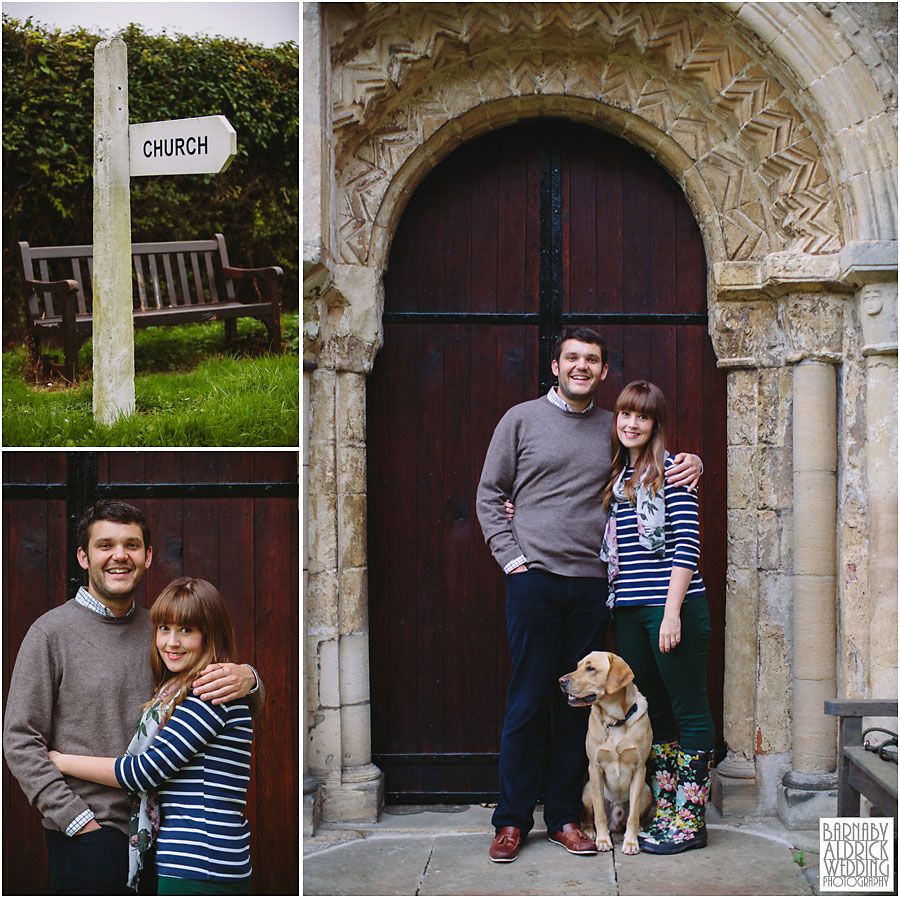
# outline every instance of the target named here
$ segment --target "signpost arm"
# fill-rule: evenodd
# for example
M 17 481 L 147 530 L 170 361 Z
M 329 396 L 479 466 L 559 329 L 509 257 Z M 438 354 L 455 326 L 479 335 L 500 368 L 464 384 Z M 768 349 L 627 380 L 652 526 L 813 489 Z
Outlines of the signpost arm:
M 134 376 L 134 333 L 132 311 L 131 244 L 127 51 L 125 43 L 119 38 L 100 41 L 95 48 L 93 198 L 93 413 L 95 422 L 111 425 L 120 417 L 132 414 L 135 407 Z

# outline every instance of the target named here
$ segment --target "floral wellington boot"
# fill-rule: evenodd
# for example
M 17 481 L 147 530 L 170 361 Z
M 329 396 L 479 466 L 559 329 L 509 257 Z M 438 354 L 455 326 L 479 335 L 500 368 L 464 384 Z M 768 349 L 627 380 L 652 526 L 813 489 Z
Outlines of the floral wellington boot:
M 652 851 L 652 847 L 648 849 L 644 842 L 655 844 L 664 839 L 668 839 L 675 814 L 675 804 L 677 784 L 677 764 L 678 742 L 653 743 L 647 763 L 647 767 L 652 794 L 656 805 L 655 815 L 646 831 L 640 831 L 638 838 L 641 849 Z
M 707 830 L 705 822 L 705 810 L 709 795 L 709 778 L 714 759 L 714 752 L 704 750 L 689 752 L 678 750 L 677 758 L 678 785 L 676 799 L 676 811 L 668 836 L 653 842 L 641 843 L 641 848 L 651 853 L 670 854 L 678 853 L 694 848 L 703 848 L 707 843 Z

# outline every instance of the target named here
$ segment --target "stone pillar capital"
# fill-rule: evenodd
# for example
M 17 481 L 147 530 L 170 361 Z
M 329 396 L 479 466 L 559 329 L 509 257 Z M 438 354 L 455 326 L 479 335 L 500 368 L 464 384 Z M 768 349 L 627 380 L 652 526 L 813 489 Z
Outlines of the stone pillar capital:
M 317 267 L 311 274 L 308 286 L 305 278 L 304 311 L 304 357 L 314 359 L 319 368 L 326 368 L 341 372 L 367 374 L 371 372 L 375 357 L 383 342 L 382 314 L 384 304 L 383 269 L 353 264 L 335 264 L 329 269 Z
M 785 362 L 796 363 L 808 360 L 836 364 L 841 362 L 843 354 L 844 310 L 845 297 L 841 294 L 805 293 L 788 293 L 779 304 L 779 317 L 784 329 L 786 341 Z

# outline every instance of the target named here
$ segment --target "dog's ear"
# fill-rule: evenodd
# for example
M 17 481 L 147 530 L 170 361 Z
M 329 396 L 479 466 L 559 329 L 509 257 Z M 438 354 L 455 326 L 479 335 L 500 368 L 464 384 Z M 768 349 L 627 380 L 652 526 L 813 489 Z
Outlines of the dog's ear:
M 610 666 L 606 682 L 606 692 L 611 695 L 621 690 L 634 680 L 634 675 L 632 670 L 624 660 L 618 657 L 612 657 Z

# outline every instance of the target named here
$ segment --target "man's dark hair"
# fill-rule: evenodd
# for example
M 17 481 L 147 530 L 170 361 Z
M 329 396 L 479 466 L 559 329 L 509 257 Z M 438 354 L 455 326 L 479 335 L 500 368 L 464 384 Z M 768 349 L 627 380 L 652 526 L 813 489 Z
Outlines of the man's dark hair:
M 86 552 L 88 551 L 89 535 L 92 524 L 98 521 L 107 520 L 122 524 L 136 524 L 141 526 L 145 550 L 150 544 L 150 530 L 146 517 L 142 511 L 136 507 L 121 501 L 104 499 L 98 501 L 84 512 L 78 523 L 78 544 Z
M 598 345 L 601 350 L 601 364 L 607 364 L 608 352 L 604 338 L 596 331 L 586 326 L 572 325 L 565 328 L 555 341 L 553 349 L 553 359 L 559 363 L 563 343 L 567 340 L 573 339 L 581 342 Z

